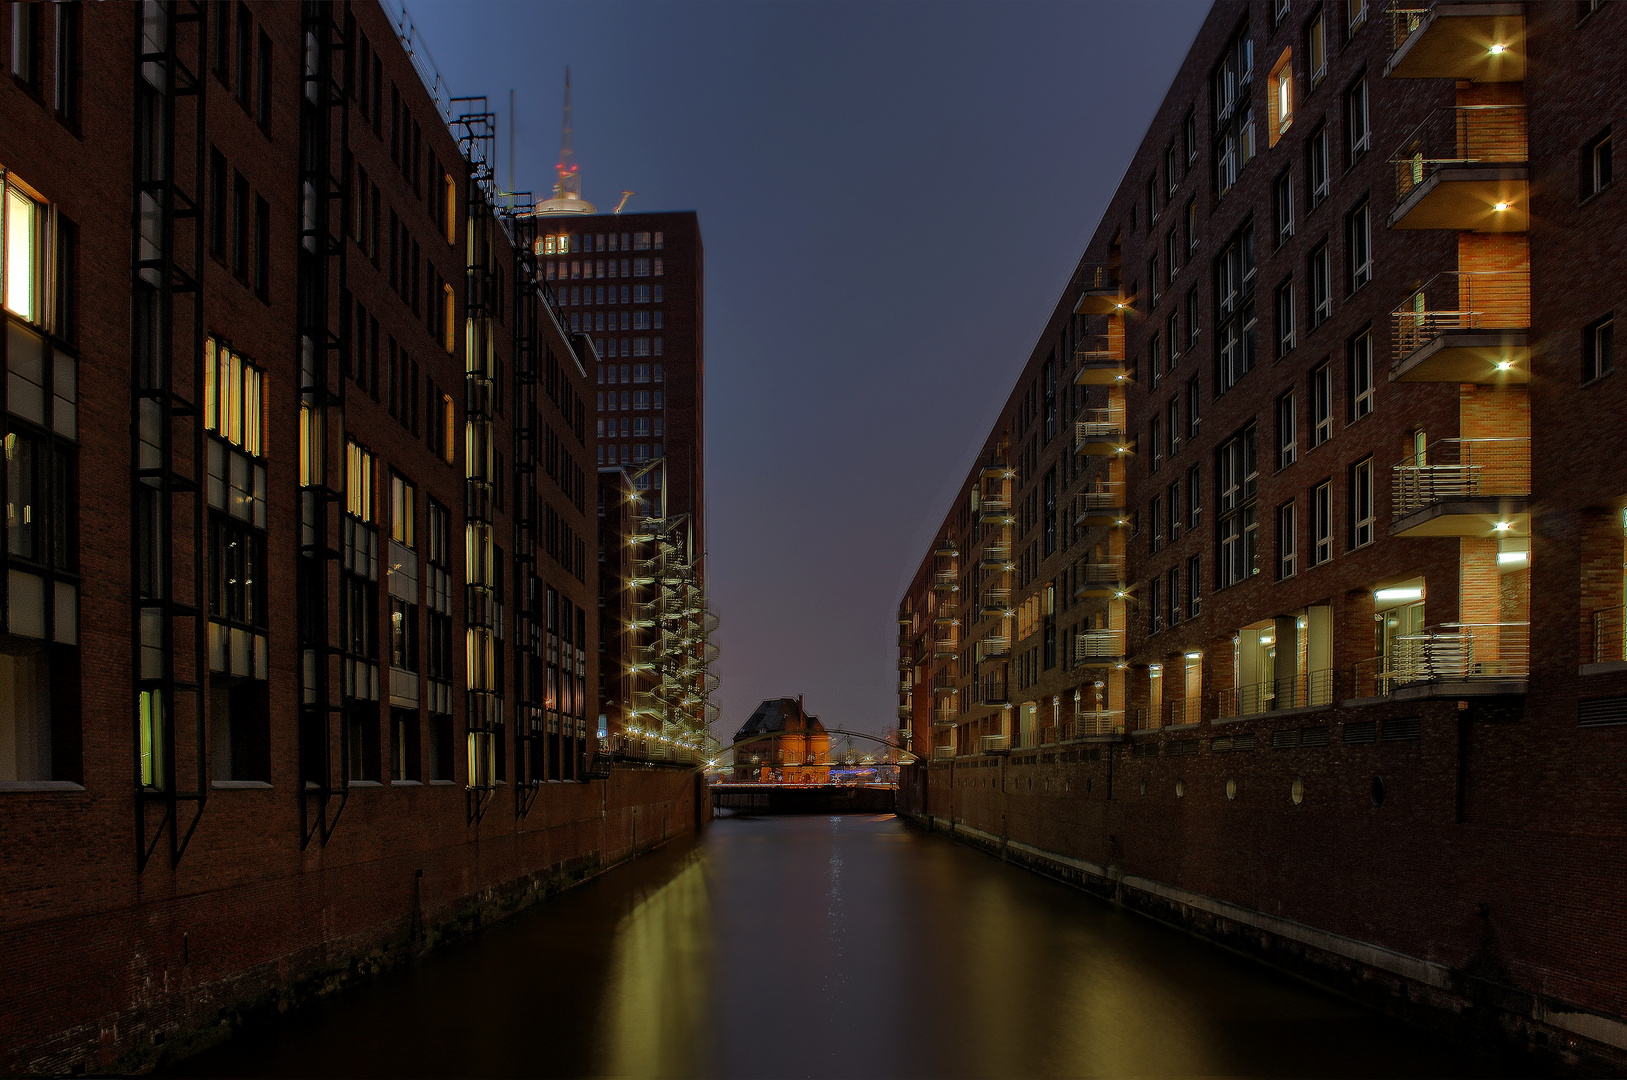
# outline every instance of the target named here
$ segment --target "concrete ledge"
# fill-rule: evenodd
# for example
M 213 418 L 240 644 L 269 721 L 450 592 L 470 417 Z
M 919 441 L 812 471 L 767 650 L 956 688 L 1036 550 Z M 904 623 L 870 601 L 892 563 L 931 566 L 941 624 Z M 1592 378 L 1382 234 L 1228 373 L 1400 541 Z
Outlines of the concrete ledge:
M 1579 676 L 1601 675 L 1627 672 L 1627 660 L 1617 660 L 1580 665 Z

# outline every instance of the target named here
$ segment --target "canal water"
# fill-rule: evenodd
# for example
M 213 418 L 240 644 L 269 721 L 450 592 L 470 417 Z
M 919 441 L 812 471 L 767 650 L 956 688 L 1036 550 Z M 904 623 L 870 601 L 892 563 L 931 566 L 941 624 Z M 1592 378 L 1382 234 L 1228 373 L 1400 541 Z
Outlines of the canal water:
M 174 1068 L 176 1075 L 323 1077 L 354 1076 L 898 1077 L 1483 1076 L 1500 1070 L 1483 1059 L 1179 933 L 886 816 L 721 818 L 699 839 L 674 844 L 458 945 L 237 1037 Z

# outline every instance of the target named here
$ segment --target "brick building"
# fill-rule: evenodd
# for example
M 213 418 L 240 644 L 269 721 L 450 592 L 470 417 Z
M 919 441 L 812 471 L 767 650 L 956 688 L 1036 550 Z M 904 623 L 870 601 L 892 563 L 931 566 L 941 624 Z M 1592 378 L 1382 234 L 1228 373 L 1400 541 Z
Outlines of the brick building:
M 913 812 L 991 843 L 1023 842 L 1046 867 L 1133 894 L 1132 901 L 1257 950 L 1287 950 L 1314 978 L 1355 980 L 1388 1006 L 1502 1030 L 1549 1051 L 1622 1060 L 1627 1002 L 1609 972 L 1627 963 L 1627 938 L 1599 910 L 1621 910 L 1627 871 L 1619 850 L 1627 687 L 1622 621 L 1626 481 L 1606 450 L 1623 412 L 1613 365 L 1613 308 L 1622 302 L 1616 237 L 1627 222 L 1611 168 L 1624 13 L 1602 4 L 1307 4 L 1217 3 L 1197 37 L 900 607 L 900 725 L 934 761 L 905 785 Z
M 698 822 L 693 778 L 652 768 L 592 773 L 599 606 L 594 342 L 574 330 L 537 264 L 538 220 L 525 200 L 498 199 L 488 171 L 495 125 L 482 100 L 434 97 L 378 4 L 8 5 L 0 17 L 11 69 L 0 83 L 0 175 L 3 179 L 6 520 L 0 647 L 1 938 L 14 974 L 0 994 L 0 1070 L 100 1071 L 257 995 L 285 992 L 362 954 L 408 953 L 436 928 L 532 897 Z M 624 547 L 626 519 L 616 517 L 607 542 Z

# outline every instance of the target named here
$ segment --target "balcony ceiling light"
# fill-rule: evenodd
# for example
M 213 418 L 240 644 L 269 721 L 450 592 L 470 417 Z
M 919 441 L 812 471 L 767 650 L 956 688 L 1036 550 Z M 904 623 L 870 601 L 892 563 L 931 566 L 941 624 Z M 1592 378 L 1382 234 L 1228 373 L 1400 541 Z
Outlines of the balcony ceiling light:
M 1522 564 L 1529 560 L 1530 553 L 1526 551 L 1508 551 L 1498 553 L 1497 560 L 1499 564 L 1513 564 L 1517 563 Z
M 1402 600 L 1413 600 L 1420 599 L 1423 595 L 1423 587 L 1402 587 L 1375 590 L 1374 595 L 1375 600 L 1383 601 Z
M 1494 530 L 1500 532 L 1507 531 L 1512 528 L 1512 522 L 1501 521 L 1494 524 Z
M 1490 46 L 1490 53 L 1494 55 L 1498 55 L 1506 51 L 1507 47 L 1505 44 L 1499 43 L 1495 43 Z
M 1506 202 L 1498 202 L 1493 207 L 1494 211 L 1501 212 L 1506 211 L 1509 207 L 1510 204 Z
M 1512 369 L 1514 365 L 1512 361 L 1501 361 L 1496 364 L 1496 370 L 1501 371 L 1507 371 Z
M 1201 659 L 1202 654 L 1201 651 L 1191 651 L 1184 654 L 1186 659 Z

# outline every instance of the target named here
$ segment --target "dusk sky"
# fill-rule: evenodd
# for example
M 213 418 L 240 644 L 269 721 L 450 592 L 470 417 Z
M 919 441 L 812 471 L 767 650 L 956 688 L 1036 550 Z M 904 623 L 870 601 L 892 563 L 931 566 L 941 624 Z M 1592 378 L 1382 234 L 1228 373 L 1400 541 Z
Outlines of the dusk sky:
M 1207 4 L 470 3 L 413 1 L 409 11 L 454 95 L 488 95 L 503 121 L 498 177 L 508 180 L 508 91 L 517 92 L 515 186 L 546 195 L 558 153 L 564 67 L 572 66 L 575 145 L 585 196 L 607 212 L 631 188 L 630 210 L 697 210 L 706 251 L 705 400 L 709 595 L 720 616 L 721 736 L 726 742 L 762 698 L 800 695 L 827 724 L 880 733 L 896 723 L 896 611 L 903 591 L 1008 394 L 1207 9 Z

